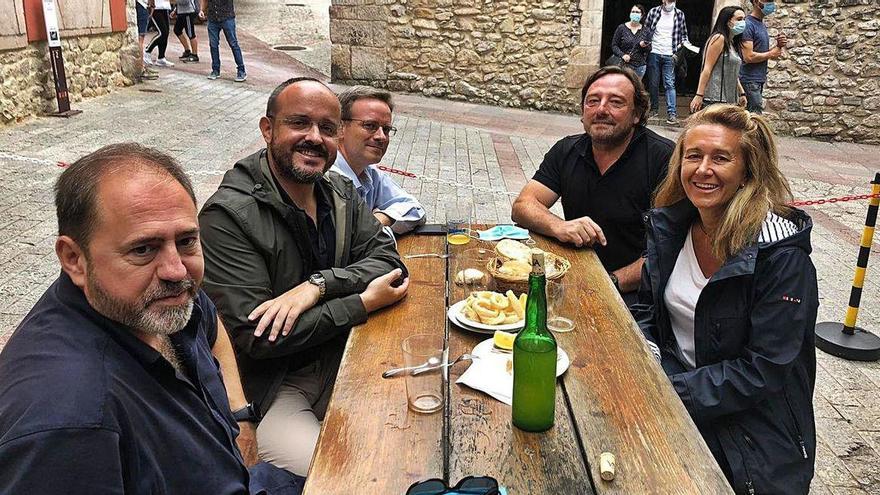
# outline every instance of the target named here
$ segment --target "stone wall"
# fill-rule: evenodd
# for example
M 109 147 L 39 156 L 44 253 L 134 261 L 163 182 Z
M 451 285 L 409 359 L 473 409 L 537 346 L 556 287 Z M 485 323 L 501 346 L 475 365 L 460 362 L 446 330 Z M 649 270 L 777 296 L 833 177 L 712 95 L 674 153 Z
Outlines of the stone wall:
M 344 84 L 363 83 L 398 91 L 416 92 L 431 96 L 518 107 L 561 110 L 574 110 L 571 87 L 580 87 L 586 68 L 579 70 L 569 68 L 570 58 L 580 39 L 581 1 L 485 0 L 334 0 L 331 7 L 332 75 L 333 81 Z
M 65 36 L 65 30 L 61 32 L 64 63 L 70 99 L 72 103 L 91 97 L 105 94 L 113 88 L 132 84 L 138 69 L 137 62 L 138 50 L 135 21 L 134 0 L 128 0 L 128 31 Z M 57 110 L 47 44 L 44 40 L 0 50 L 0 124 L 9 124 L 29 116 L 43 114 Z
M 791 46 L 786 56 L 770 64 L 770 74 L 765 92 L 767 112 L 774 121 L 774 127 L 782 133 L 828 139 L 880 144 L 880 39 L 880 0 L 785 0 L 778 14 L 768 18 L 767 23 L 772 35 L 779 29 L 789 37 Z
M 432 96 L 508 106 L 577 112 L 580 86 L 588 74 L 599 66 L 604 0 L 531 1 L 527 0 L 331 0 L 332 80 L 342 84 L 358 83 Z M 788 35 L 791 45 L 783 59 L 770 62 L 769 80 L 765 90 L 766 112 L 781 134 L 880 144 L 880 0 L 781 0 L 778 13 L 766 19 L 772 36 L 780 30 Z M 738 0 L 717 0 L 712 5 L 715 11 Z M 747 11 L 751 8 L 749 0 L 741 0 Z

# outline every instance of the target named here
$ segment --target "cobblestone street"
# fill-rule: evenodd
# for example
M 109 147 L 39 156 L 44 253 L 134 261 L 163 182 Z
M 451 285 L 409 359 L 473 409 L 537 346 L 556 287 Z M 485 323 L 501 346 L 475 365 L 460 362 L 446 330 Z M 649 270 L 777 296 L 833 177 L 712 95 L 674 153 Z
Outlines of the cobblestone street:
M 0 134 L 0 170 L 4 176 L 0 191 L 0 348 L 59 271 L 53 248 L 56 229 L 52 187 L 62 169 L 57 162 L 69 162 L 105 144 L 132 140 L 168 151 L 180 161 L 193 178 L 200 205 L 216 188 L 223 174 L 238 159 L 264 146 L 257 125 L 272 87 L 293 75 L 315 74 L 309 68 L 271 49 L 281 38 L 265 42 L 247 33 L 240 35 L 250 77 L 246 84 L 204 79 L 208 68 L 207 35 L 202 63 L 163 70 L 159 79 L 73 105 L 84 113 L 69 120 L 42 117 L 4 128 Z M 402 95 L 396 98 L 395 125 L 400 131 L 392 140 L 383 164 L 412 173 L 417 177 L 394 176 L 426 205 L 430 222 L 443 221 L 444 205 L 458 201 L 474 201 L 478 222 L 510 222 L 510 202 L 539 165 L 545 152 L 562 136 L 583 132 L 578 117 L 500 108 Z M 880 494 L 880 362 L 860 363 L 841 360 L 817 350 L 818 372 L 814 402 L 819 440 L 813 494 Z M 880 147 L 782 138 L 780 151 L 782 164 L 797 200 L 867 194 L 875 171 L 880 170 Z M 815 222 L 812 238 L 820 292 L 819 321 L 840 321 L 845 313 L 867 204 L 866 200 L 807 207 Z M 875 237 L 859 314 L 859 326 L 880 333 L 880 235 Z M 674 138 L 676 129 L 658 128 L 664 135 Z M 253 24 L 246 18 L 241 21 L 242 30 Z M 232 58 L 224 52 L 225 70 Z

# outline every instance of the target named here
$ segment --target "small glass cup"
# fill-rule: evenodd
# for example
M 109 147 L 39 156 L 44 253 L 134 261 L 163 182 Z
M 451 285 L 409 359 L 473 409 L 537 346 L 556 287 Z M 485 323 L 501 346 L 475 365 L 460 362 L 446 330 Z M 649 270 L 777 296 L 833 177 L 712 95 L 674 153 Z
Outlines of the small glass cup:
M 575 288 L 574 285 L 566 282 L 562 279 L 547 280 L 546 285 L 547 307 L 547 328 L 554 332 L 561 333 L 570 332 L 575 329 L 575 324 L 572 317 L 576 309 L 575 307 L 577 295 L 573 293 Z
M 418 413 L 432 413 L 440 410 L 443 405 L 443 372 L 428 372 L 414 376 L 410 373 L 405 377 L 408 408 Z M 422 334 L 408 336 L 403 342 L 402 347 L 404 358 L 404 366 L 411 367 L 423 365 L 433 358 L 440 364 L 446 363 L 447 352 L 442 335 Z
M 447 230 L 447 243 L 455 245 L 463 245 L 469 243 L 471 236 L 472 216 L 472 207 L 468 204 L 461 204 L 456 203 L 447 205 L 445 209 Z
M 493 250 L 481 248 L 472 248 L 454 254 L 450 262 L 450 292 L 450 305 L 467 298 L 474 291 L 494 290 L 493 280 L 486 267 L 487 263 L 495 255 Z

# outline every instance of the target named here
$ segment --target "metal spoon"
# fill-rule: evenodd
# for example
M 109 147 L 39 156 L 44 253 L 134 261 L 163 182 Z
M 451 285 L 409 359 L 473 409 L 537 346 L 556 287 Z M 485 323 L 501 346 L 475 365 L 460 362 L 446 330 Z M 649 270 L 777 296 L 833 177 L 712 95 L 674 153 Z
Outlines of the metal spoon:
M 451 362 L 440 365 L 434 365 L 427 367 L 420 367 L 419 369 L 413 370 L 412 375 L 414 376 L 431 371 L 451 366 L 461 361 L 479 359 L 479 356 L 475 356 L 467 353 L 461 355 L 455 360 Z
M 440 359 L 437 357 L 430 357 L 426 362 L 422 364 L 417 366 L 407 367 L 392 369 L 383 372 L 382 377 L 385 378 L 390 378 L 399 374 L 423 368 L 431 367 L 440 364 Z
M 445 259 L 450 257 L 450 254 L 429 253 L 423 253 L 421 254 L 409 254 L 402 256 L 406 259 L 419 258 L 426 258 L 433 257 Z

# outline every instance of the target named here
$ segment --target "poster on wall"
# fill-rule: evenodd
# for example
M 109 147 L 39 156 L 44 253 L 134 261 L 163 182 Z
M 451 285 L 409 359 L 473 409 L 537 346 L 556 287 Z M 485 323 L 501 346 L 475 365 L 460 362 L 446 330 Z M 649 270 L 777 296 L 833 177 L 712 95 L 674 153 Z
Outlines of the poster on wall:
M 50 62 L 54 79 L 58 111 L 54 113 L 49 114 L 53 116 L 68 117 L 81 113 L 81 110 L 71 110 L 62 53 L 57 13 L 57 8 L 55 0 L 42 0 L 43 11 L 48 43 Z

